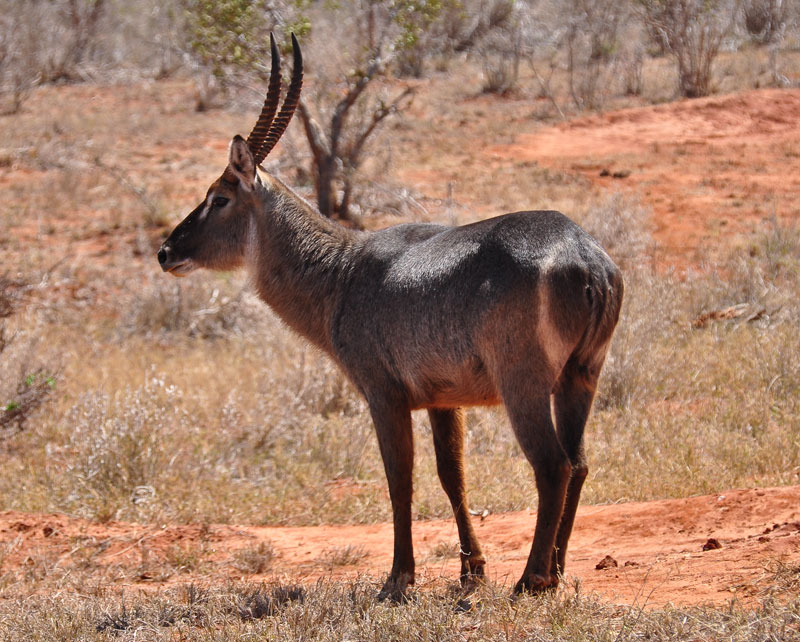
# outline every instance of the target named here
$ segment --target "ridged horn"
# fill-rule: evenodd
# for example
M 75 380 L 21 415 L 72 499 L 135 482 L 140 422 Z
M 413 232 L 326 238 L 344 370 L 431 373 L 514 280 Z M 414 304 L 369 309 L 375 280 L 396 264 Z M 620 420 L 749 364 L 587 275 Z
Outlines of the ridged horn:
M 295 111 L 298 104 L 303 81 L 303 62 L 299 44 L 293 32 L 291 35 L 293 51 L 293 68 L 291 80 L 282 107 L 272 123 L 263 145 L 258 153 L 254 154 L 256 165 L 260 164 L 273 148 L 285 131 Z
M 270 82 L 261 113 L 253 129 L 249 135 L 246 142 L 253 156 L 257 158 L 268 134 L 278 108 L 281 90 L 281 75 L 280 70 L 281 64 L 280 57 L 274 36 L 271 32 L 270 35 L 271 61 Z M 263 156 L 259 157 L 263 160 Z M 257 160 L 257 164 L 261 161 Z

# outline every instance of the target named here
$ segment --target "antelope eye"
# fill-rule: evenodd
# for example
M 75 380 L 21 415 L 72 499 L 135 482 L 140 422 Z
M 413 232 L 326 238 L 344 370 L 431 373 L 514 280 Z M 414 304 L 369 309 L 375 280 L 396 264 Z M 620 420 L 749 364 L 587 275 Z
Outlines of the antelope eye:
M 223 207 L 229 202 L 229 198 L 222 196 L 216 196 L 212 201 L 212 206 L 219 208 Z

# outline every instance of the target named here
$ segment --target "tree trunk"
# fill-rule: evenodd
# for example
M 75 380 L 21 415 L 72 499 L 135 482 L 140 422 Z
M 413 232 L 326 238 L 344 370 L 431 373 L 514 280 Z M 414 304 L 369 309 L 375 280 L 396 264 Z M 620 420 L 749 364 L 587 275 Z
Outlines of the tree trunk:
M 317 197 L 319 211 L 325 216 L 330 218 L 337 214 L 338 207 L 336 200 L 336 191 L 334 186 L 334 182 L 336 174 L 336 159 L 329 156 L 326 156 L 315 163 L 314 171 L 315 189 Z

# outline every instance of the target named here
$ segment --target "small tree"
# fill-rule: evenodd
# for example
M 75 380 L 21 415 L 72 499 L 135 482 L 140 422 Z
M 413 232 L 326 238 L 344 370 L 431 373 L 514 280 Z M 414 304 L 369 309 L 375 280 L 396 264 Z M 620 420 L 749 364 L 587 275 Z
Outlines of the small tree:
M 729 32 L 736 14 L 736 5 L 728 0 L 639 0 L 645 22 L 650 32 L 656 34 L 667 50 L 674 58 L 678 69 L 678 86 L 681 95 L 690 98 L 705 96 L 711 92 L 712 63 L 718 54 L 724 37 Z
M 299 37 L 307 33 L 310 26 L 303 13 L 306 0 L 289 0 L 283 4 L 269 0 L 178 0 L 183 10 L 184 28 L 184 48 L 194 63 L 197 88 L 197 111 L 203 111 L 209 107 L 216 93 L 236 81 L 237 77 L 255 76 L 263 81 L 268 78 L 269 44 L 269 32 L 279 26 L 286 32 L 293 31 Z
M 313 116 L 305 100 L 301 98 L 298 110 L 312 155 L 312 170 L 319 211 L 327 217 L 337 216 L 344 220 L 351 220 L 350 208 L 355 177 L 363 161 L 366 143 L 386 118 L 402 109 L 413 92 L 410 88 L 403 89 L 390 101 L 378 100 L 365 105 L 364 94 L 370 83 L 383 73 L 385 63 L 377 52 L 365 69 L 356 71 L 350 77 L 344 94 L 333 107 L 329 120 L 324 129 Z M 338 193 L 337 183 L 341 183 L 341 197 Z
M 358 173 L 368 155 L 367 151 L 376 134 L 388 118 L 407 107 L 413 94 L 412 88 L 381 92 L 374 89 L 403 52 L 417 45 L 442 5 L 435 3 L 426 4 L 410 0 L 371 0 L 349 3 L 337 10 L 335 21 L 314 18 L 314 35 L 308 69 L 313 65 L 313 81 L 301 100 L 297 111 L 311 151 L 313 179 L 319 210 L 326 216 L 352 221 L 352 209 Z M 325 29 L 335 29 L 335 37 L 328 33 Z M 346 48 L 351 41 L 357 45 Z

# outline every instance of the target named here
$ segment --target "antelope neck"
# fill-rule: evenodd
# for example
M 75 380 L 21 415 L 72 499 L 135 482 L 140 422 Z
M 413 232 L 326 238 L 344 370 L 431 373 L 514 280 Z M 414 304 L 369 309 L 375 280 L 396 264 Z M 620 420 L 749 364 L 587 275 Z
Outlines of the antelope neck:
M 272 177 L 268 177 L 264 184 L 256 183 L 262 211 L 254 211 L 251 215 L 247 255 L 248 268 L 259 296 L 293 329 L 329 353 L 332 349 L 330 336 L 331 320 L 339 293 L 349 275 L 360 233 L 349 230 L 322 216 L 286 186 Z

